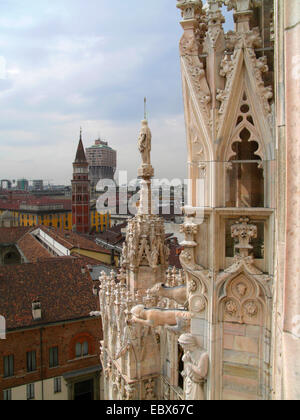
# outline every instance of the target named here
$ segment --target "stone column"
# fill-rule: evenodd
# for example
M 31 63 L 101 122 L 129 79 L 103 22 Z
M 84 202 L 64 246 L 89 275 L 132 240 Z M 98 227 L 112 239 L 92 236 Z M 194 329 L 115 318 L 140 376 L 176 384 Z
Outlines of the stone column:
M 278 159 L 277 182 L 277 189 L 278 201 L 276 238 L 277 248 L 277 269 L 275 295 L 274 355 L 273 360 L 273 399 L 300 399 L 300 281 L 299 277 L 300 267 L 299 251 L 300 243 L 300 227 L 299 223 L 300 203 L 300 182 L 299 170 L 300 148 L 299 134 L 300 128 L 300 108 L 299 104 L 300 86 L 300 48 L 299 44 L 300 30 L 300 3 L 296 0 L 285 1 L 277 0 L 275 13 L 277 65 L 277 75 L 276 79 L 277 93 L 277 155 Z
M 300 206 L 300 173 L 299 169 L 300 155 L 300 106 L 299 102 L 300 92 L 300 4 L 298 0 L 289 0 L 288 2 L 284 1 L 285 27 L 285 67 L 286 71 L 285 78 L 286 100 L 286 142 L 287 158 L 286 167 L 287 173 L 286 183 L 287 187 L 286 196 L 287 201 L 286 206 L 287 210 L 286 219 L 286 258 L 284 295 L 283 346 L 283 371 L 284 399 L 300 399 L 300 260 L 299 256 L 300 242 L 300 226 L 299 222 Z

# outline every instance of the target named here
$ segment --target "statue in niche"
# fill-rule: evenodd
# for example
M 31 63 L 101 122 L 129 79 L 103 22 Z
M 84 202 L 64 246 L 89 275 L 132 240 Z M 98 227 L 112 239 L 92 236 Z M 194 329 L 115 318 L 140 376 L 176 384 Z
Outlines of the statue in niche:
M 150 129 L 149 129 L 147 120 L 143 120 L 142 122 L 142 126 L 138 141 L 138 147 L 142 157 L 142 162 L 144 167 L 145 166 L 151 165 L 151 156 L 150 158 L 151 150 L 151 141 L 152 137 Z
M 208 373 L 209 359 L 208 353 L 200 347 L 195 336 L 189 333 L 181 335 L 178 341 L 184 351 L 184 355 L 182 359 L 184 363 L 184 371 L 181 373 L 185 380 L 184 387 L 184 396 L 186 400 L 205 400 L 204 387 Z

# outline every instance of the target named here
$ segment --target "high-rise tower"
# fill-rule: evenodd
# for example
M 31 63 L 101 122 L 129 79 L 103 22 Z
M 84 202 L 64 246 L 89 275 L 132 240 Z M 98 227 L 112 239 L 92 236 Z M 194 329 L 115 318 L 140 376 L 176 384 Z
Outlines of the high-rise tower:
M 117 161 L 117 152 L 107 145 L 108 143 L 98 139 L 93 146 L 86 148 L 86 155 L 89 165 L 89 175 L 91 186 L 92 195 L 96 190 L 97 185 L 99 181 L 105 179 L 109 179 L 113 180 L 116 169 Z
M 85 153 L 82 141 L 82 132 L 80 132 L 80 138 L 76 156 L 73 166 L 72 195 L 72 219 L 73 229 L 80 233 L 89 233 L 90 227 L 90 192 L 89 169 L 89 165 Z

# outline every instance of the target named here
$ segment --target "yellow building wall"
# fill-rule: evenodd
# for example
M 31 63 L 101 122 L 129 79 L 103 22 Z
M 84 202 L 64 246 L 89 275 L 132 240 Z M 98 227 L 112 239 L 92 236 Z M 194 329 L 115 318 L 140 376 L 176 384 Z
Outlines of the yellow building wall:
M 102 252 L 91 251 L 75 248 L 71 250 L 71 255 L 74 253 L 79 254 L 83 256 L 89 257 L 99 261 L 105 264 L 110 265 L 111 263 L 111 256 L 110 254 L 100 253 Z M 116 256 L 114 259 L 116 266 L 118 266 L 119 260 L 118 256 L 117 258 Z
M 57 213 L 51 214 L 38 215 L 34 213 L 31 214 L 18 211 L 14 211 L 13 214 L 14 218 L 18 221 L 17 226 L 31 227 L 41 225 L 48 227 L 52 226 L 52 227 L 63 230 L 72 230 L 72 212 Z M 90 220 L 91 228 L 94 228 L 96 232 L 101 232 L 110 227 L 111 227 L 111 219 L 109 214 L 99 214 L 96 210 L 92 210 L 90 216 Z M 0 210 L 0 217 L 4 212 L 4 210 Z
M 43 385 L 41 381 L 34 383 L 35 395 L 34 400 L 38 401 L 42 400 L 42 395 L 45 400 L 68 400 L 68 391 L 66 382 L 62 377 L 61 380 L 62 389 L 60 393 L 54 393 L 54 378 L 43 380 Z M 17 401 L 27 400 L 27 389 L 26 384 L 22 386 L 18 387 L 12 389 L 12 400 Z M 44 390 L 42 392 L 42 385 Z

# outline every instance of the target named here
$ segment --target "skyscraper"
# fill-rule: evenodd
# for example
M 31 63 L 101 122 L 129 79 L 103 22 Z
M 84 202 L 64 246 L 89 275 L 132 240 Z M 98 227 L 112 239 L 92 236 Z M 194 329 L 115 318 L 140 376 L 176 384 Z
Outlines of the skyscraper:
M 86 155 L 89 165 L 89 176 L 91 184 L 91 190 L 93 194 L 96 189 L 97 183 L 102 179 L 114 179 L 114 175 L 116 170 L 117 152 L 107 145 L 109 144 L 99 139 L 96 140 L 94 145 L 86 149 Z

